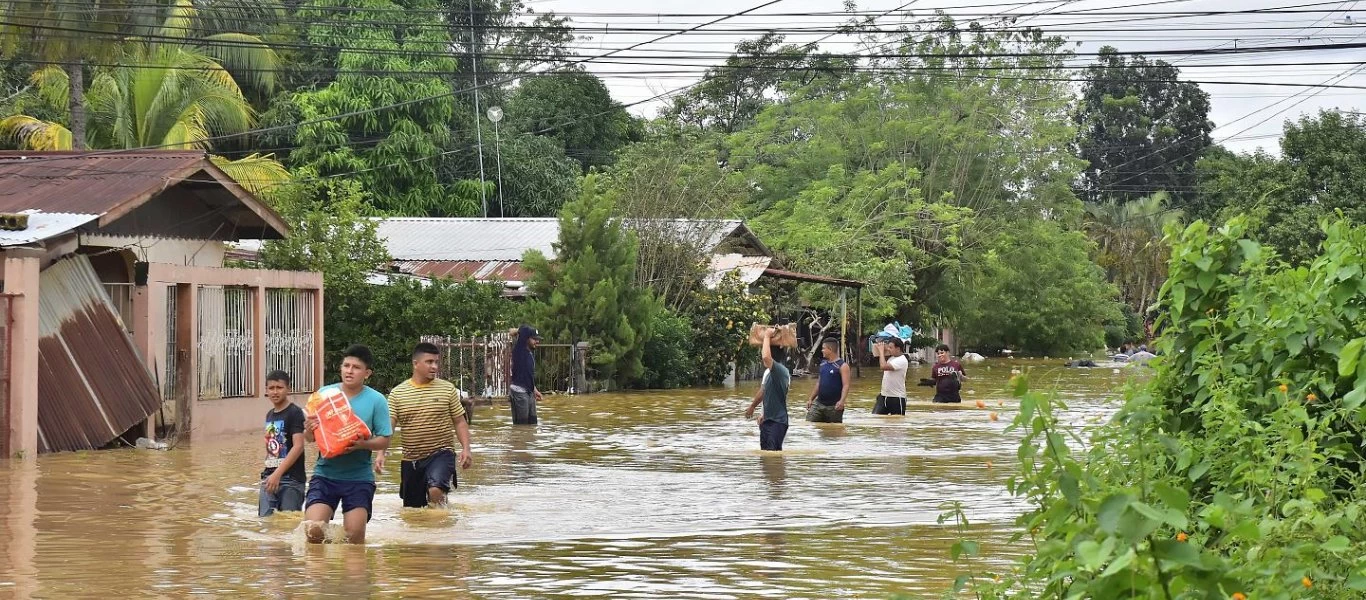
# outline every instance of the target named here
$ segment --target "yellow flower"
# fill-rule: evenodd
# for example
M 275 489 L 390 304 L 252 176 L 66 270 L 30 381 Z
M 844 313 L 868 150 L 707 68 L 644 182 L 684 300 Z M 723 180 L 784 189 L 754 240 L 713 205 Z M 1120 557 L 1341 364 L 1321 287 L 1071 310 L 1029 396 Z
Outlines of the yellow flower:
M 1176 537 L 1177 542 L 1186 542 L 1189 536 L 1184 532 L 1179 532 Z
M 1317 397 L 1314 393 L 1310 393 L 1306 396 L 1306 400 L 1311 403 L 1316 401 Z
M 1247 596 L 1241 592 L 1234 592 L 1231 597 L 1232 600 L 1247 600 Z
M 1278 389 L 1283 393 L 1287 393 L 1289 390 L 1288 385 L 1285 384 L 1281 384 Z
M 1306 588 L 1312 588 L 1313 584 L 1312 580 L 1306 576 L 1302 578 L 1301 583 Z

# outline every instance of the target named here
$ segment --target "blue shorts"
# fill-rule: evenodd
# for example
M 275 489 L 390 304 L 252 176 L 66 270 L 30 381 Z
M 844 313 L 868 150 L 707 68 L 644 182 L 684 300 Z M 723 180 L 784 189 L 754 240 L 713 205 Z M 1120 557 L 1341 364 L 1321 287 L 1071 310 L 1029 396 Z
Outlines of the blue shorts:
M 765 419 L 760 425 L 760 440 L 761 450 L 776 451 L 781 451 L 783 448 L 783 442 L 789 426 L 788 423 L 782 423 L 769 419 Z
M 310 480 L 305 501 L 305 508 L 318 503 L 327 504 L 335 513 L 340 502 L 343 514 L 359 507 L 367 511 L 367 522 L 372 514 L 372 505 L 377 485 L 371 481 L 351 481 L 335 480 L 314 475 Z

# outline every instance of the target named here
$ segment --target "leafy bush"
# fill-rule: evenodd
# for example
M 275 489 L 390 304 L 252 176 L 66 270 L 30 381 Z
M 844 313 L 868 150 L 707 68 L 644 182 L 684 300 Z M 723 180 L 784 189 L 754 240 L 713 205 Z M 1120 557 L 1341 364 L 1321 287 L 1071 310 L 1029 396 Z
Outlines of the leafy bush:
M 635 386 L 647 389 L 670 389 L 684 387 L 694 381 L 694 357 L 692 353 L 692 324 L 689 318 L 660 307 L 652 317 L 651 336 L 645 345 L 643 361 L 645 372 Z
M 698 291 L 690 312 L 692 331 L 692 353 L 697 383 L 714 384 L 721 382 L 730 372 L 732 362 L 742 370 L 758 359 L 758 353 L 749 348 L 747 341 L 750 328 L 753 323 L 768 322 L 769 316 L 764 308 L 765 301 L 762 297 L 748 294 L 745 286 L 734 272 L 726 274 L 715 289 L 702 289 Z
M 1031 508 L 1016 522 L 1031 549 L 1015 573 L 971 573 L 957 580 L 983 598 L 1366 598 L 1366 483 L 1363 479 L 1362 431 L 1366 415 L 1366 361 L 1361 360 L 1366 336 L 1366 228 L 1324 223 L 1322 253 L 1306 267 L 1274 266 L 1271 254 L 1245 236 L 1244 222 L 1237 218 L 1216 232 L 1200 221 L 1187 228 L 1174 245 L 1169 279 L 1162 289 L 1158 374 L 1148 386 L 1131 388 L 1123 409 L 1085 444 L 1059 427 L 1054 411 L 1065 407 L 1055 398 L 1027 391 L 1023 377 L 1015 381 L 1021 408 L 1011 427 L 1025 434 L 1020 449 L 1021 472 L 1009 482 L 1011 492 L 1027 499 Z M 955 559 L 976 553 L 976 543 L 955 545 Z M 961 506 L 948 514 L 962 520 Z

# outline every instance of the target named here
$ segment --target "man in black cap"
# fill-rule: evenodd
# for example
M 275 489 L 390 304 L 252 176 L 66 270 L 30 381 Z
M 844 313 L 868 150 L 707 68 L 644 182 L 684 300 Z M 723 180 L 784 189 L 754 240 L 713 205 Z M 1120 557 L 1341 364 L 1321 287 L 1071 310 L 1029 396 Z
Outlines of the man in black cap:
M 541 338 L 537 330 L 529 325 L 524 324 L 519 328 L 517 341 L 512 351 L 511 379 L 509 389 L 510 404 L 514 425 L 537 425 L 536 404 L 542 399 L 542 395 L 535 385 L 535 358 L 532 351 L 539 345 Z

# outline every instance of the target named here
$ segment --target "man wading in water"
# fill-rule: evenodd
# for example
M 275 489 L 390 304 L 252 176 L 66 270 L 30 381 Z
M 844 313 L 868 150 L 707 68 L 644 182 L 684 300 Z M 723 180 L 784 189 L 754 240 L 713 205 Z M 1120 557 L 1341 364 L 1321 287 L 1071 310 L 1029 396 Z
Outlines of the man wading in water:
M 518 329 L 518 338 L 512 352 L 511 379 L 509 390 L 509 397 L 514 425 L 537 425 L 536 405 L 542 398 L 542 393 L 535 386 L 535 358 L 532 351 L 540 344 L 541 337 L 535 328 L 524 324 Z
M 403 458 L 401 462 L 399 494 L 406 508 L 423 508 L 431 504 L 444 507 L 451 489 L 458 486 L 454 442 L 458 439 L 461 448 L 458 461 L 460 468 L 467 469 L 472 463 L 469 429 L 459 391 L 455 385 L 438 377 L 440 350 L 431 343 L 420 343 L 415 347 L 412 357 L 412 377 L 392 390 L 388 398 L 391 424 L 401 429 Z M 376 457 L 376 470 L 382 472 L 385 457 L 381 454 Z
M 761 357 L 766 370 L 759 390 L 745 414 L 747 419 L 754 418 L 755 408 L 763 403 L 763 411 L 758 419 L 761 450 L 781 451 L 784 439 L 788 429 L 788 418 L 787 395 L 790 384 L 790 373 L 784 363 L 785 351 L 782 347 L 773 347 L 771 342 L 772 330 L 767 328 L 762 335 L 762 344 Z
M 323 387 L 316 394 L 338 387 L 347 400 L 354 415 L 364 423 L 371 433 L 371 438 L 353 442 L 347 452 L 333 458 L 318 457 L 305 500 L 306 533 L 310 542 L 321 543 L 325 537 L 324 524 L 330 522 L 340 503 L 343 513 L 343 525 L 348 543 L 364 544 L 367 523 L 372 515 L 372 505 L 376 487 L 371 453 L 387 451 L 392 433 L 388 404 L 384 395 L 364 384 L 372 373 L 373 355 L 366 346 L 354 345 L 346 349 L 340 369 L 342 383 Z M 307 416 L 305 423 L 305 440 L 315 442 L 315 432 L 319 426 L 319 417 L 315 414 Z
M 851 382 L 849 365 L 839 357 L 838 349 L 839 341 L 827 338 L 822 344 L 822 353 L 824 360 L 820 366 L 818 383 L 813 390 L 807 404 L 807 420 L 811 422 L 826 423 L 841 423 Z
M 949 354 L 949 347 L 941 343 L 936 349 L 936 363 L 933 368 L 932 373 L 936 388 L 936 393 L 933 399 L 933 403 L 961 403 L 961 380 L 966 377 L 960 362 L 952 360 Z
M 888 342 L 875 345 L 875 349 L 883 375 L 880 395 L 876 398 L 872 413 L 876 415 L 904 415 L 906 404 L 906 379 L 909 362 L 903 353 L 904 343 L 900 338 L 893 338 Z

